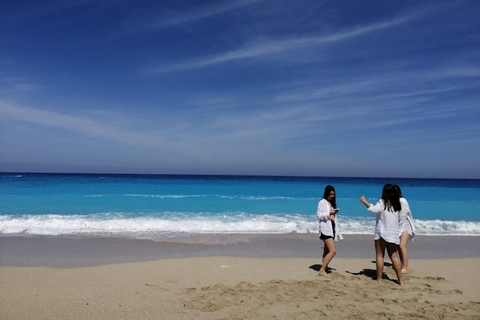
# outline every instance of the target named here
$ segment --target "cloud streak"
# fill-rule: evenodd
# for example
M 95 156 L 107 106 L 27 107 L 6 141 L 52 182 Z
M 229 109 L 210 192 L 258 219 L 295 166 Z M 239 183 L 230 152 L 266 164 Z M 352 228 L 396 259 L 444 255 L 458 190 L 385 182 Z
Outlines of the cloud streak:
M 148 27 L 150 29 L 157 29 L 171 26 L 178 25 L 192 21 L 202 19 L 221 14 L 246 7 L 252 5 L 267 1 L 268 0 L 243 0 L 245 1 L 228 2 L 222 2 L 222 4 L 217 6 L 213 6 L 205 7 L 195 11 L 180 15 L 175 16 L 165 19 L 160 19 L 151 23 Z
M 346 81 L 340 84 L 327 85 L 327 86 L 312 81 L 304 85 L 304 89 L 300 85 L 292 84 L 293 90 L 290 92 L 280 94 L 274 97 L 272 101 L 282 103 L 321 100 L 333 100 L 338 103 L 347 103 L 388 99 L 403 98 L 421 96 L 433 96 L 437 94 L 474 89 L 480 86 L 479 78 L 480 74 L 478 68 L 473 66 L 469 67 L 452 69 L 438 68 L 415 71 L 385 72 L 378 74 L 364 74 L 361 81 Z M 452 81 L 455 81 L 456 85 L 451 85 Z M 282 88 L 286 91 L 287 85 Z M 368 96 L 364 95 L 368 92 Z
M 185 12 L 178 14 L 163 15 L 163 16 L 152 18 L 145 22 L 143 20 L 146 18 L 142 18 L 142 24 L 134 24 L 129 29 L 114 35 L 108 38 L 107 41 L 116 40 L 128 36 L 144 32 L 153 31 L 165 28 L 177 26 L 187 23 L 212 17 L 250 6 L 260 3 L 265 2 L 270 0 L 245 0 L 232 2 L 227 1 L 215 6 L 208 6 L 197 8 L 193 11 Z
M 167 148 L 172 152 L 173 147 L 167 138 L 159 134 L 148 134 L 130 131 L 115 127 L 104 123 L 100 123 L 92 120 L 76 117 L 55 112 L 26 107 L 13 106 L 4 102 L 0 102 L 0 114 L 2 117 L 52 128 L 78 133 L 89 136 L 92 136 L 123 144 L 146 147 L 157 149 L 163 149 Z
M 349 30 L 321 36 L 314 36 L 257 42 L 243 47 L 239 49 L 201 59 L 190 61 L 168 66 L 162 65 L 157 66 L 147 71 L 154 74 L 168 73 L 169 72 L 196 69 L 227 62 L 245 59 L 256 58 L 280 53 L 288 51 L 342 41 L 362 36 L 377 31 L 383 30 L 406 23 L 416 18 L 425 13 L 425 11 L 421 11 L 402 16 L 392 20 L 360 27 Z

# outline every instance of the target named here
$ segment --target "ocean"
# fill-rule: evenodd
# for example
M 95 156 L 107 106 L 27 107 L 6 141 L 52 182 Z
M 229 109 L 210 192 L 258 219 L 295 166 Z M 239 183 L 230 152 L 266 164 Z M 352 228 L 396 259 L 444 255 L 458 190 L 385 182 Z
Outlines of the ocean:
M 336 188 L 339 224 L 343 234 L 374 234 L 375 219 L 358 200 L 363 193 L 371 203 L 376 203 L 386 182 L 398 184 L 410 205 L 419 235 L 447 235 L 480 236 L 480 180 L 364 178 L 240 176 L 75 174 L 0 173 L 0 236 L 19 235 L 34 236 L 38 235 L 159 239 L 183 237 L 199 234 L 226 234 L 233 233 L 270 234 L 318 232 L 318 223 L 315 216 L 317 204 L 323 194 L 324 187 L 329 184 Z

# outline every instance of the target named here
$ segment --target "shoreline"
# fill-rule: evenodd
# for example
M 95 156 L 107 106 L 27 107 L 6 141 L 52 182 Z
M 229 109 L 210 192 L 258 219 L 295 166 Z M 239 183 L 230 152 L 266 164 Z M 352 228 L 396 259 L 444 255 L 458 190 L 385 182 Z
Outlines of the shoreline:
M 182 258 L 226 256 L 250 258 L 320 258 L 322 253 L 323 244 L 316 233 L 303 234 L 292 233 L 288 234 L 201 234 L 180 238 L 156 240 L 127 239 L 117 238 L 62 237 L 56 236 L 0 236 L 0 266 L 38 266 L 61 267 L 80 267 Z M 470 236 L 416 236 L 414 241 L 408 245 L 410 259 L 443 259 L 480 257 L 480 237 Z M 373 235 L 345 235 L 344 240 L 336 241 L 337 253 L 336 258 L 367 258 L 374 259 Z

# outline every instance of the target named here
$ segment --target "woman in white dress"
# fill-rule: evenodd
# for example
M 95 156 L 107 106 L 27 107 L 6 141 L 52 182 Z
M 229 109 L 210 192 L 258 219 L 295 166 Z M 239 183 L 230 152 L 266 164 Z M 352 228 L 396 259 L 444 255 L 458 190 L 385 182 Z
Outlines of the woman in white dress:
M 402 211 L 406 213 L 406 218 L 402 219 L 402 223 L 400 226 L 400 234 L 399 255 L 401 262 L 401 273 L 408 273 L 408 253 L 407 246 L 410 240 L 413 240 L 415 233 L 415 228 L 412 214 L 407 200 L 403 196 L 400 187 L 397 185 L 393 185 L 398 194 L 400 198 L 400 202 L 402 207 Z
M 336 253 L 336 247 L 334 242 L 338 238 L 342 239 L 342 237 L 338 231 L 338 224 L 336 218 L 336 216 L 339 210 L 336 204 L 336 196 L 334 186 L 329 185 L 325 188 L 323 197 L 318 203 L 316 216 L 319 221 L 319 230 L 320 238 L 324 243 L 324 247 L 322 265 L 319 271 L 319 276 L 327 276 L 328 266 Z
M 369 212 L 376 214 L 376 223 L 374 240 L 375 244 L 376 258 L 377 282 L 382 282 L 384 265 L 385 247 L 393 265 L 399 284 L 403 284 L 403 277 L 401 271 L 401 263 L 397 252 L 400 241 L 399 236 L 401 220 L 404 215 L 400 202 L 400 198 L 394 188 L 392 184 L 386 184 L 383 189 L 381 198 L 375 206 L 368 202 L 362 194 L 360 200 L 367 208 Z

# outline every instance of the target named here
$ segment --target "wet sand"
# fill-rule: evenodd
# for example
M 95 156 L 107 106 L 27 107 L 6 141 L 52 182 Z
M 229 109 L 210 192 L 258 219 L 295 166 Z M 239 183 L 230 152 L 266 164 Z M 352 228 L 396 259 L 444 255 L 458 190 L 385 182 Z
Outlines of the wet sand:
M 160 241 L 108 238 L 42 237 L 18 236 L 0 237 L 0 265 L 69 267 L 102 265 L 107 264 L 158 260 L 163 259 L 195 257 L 227 256 L 265 258 L 316 258 L 321 255 L 323 243 L 316 234 L 294 234 L 250 235 L 241 234 L 229 235 L 199 235 Z M 416 236 L 414 241 L 409 244 L 409 252 L 411 259 L 425 258 L 430 259 L 480 257 L 480 237 L 442 236 Z M 346 235 L 344 240 L 336 242 L 338 252 L 336 258 L 374 258 L 373 235 Z

